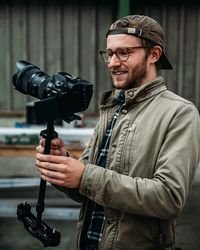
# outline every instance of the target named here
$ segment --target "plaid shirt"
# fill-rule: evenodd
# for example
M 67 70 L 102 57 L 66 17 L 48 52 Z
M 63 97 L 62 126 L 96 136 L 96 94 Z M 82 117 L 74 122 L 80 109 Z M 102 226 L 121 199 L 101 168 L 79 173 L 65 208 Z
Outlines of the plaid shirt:
M 87 214 L 87 220 L 86 227 L 83 229 L 86 230 L 82 243 L 84 246 L 80 249 L 85 250 L 93 250 L 98 249 L 98 245 L 101 240 L 104 223 L 105 219 L 103 206 L 102 206 L 98 204 L 93 201 L 89 200 L 89 202 Z M 106 165 L 107 155 L 109 149 L 109 145 L 112 132 L 120 113 L 120 110 L 124 102 L 124 92 L 121 92 L 118 97 L 117 100 L 117 105 L 118 103 L 117 109 L 113 117 L 111 122 L 108 126 L 102 142 L 102 143 L 97 160 L 96 165 L 103 167 L 107 166 Z

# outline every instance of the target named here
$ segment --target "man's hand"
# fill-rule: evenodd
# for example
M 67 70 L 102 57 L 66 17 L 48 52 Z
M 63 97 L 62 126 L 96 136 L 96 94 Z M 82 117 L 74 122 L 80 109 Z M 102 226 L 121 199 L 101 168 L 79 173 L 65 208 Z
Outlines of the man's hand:
M 67 151 L 64 144 L 63 140 L 60 138 L 56 138 L 51 141 L 51 149 L 50 154 L 53 155 L 65 156 L 67 155 Z M 39 143 L 39 144 L 36 148 L 36 152 L 42 154 L 44 151 L 45 143 L 45 139 L 42 138 Z
M 45 155 L 37 152 L 36 157 L 36 164 L 37 168 L 41 175 L 42 179 L 53 184 L 69 188 L 79 188 L 82 175 L 85 167 L 83 163 L 78 160 L 75 159 L 70 157 L 54 155 Z M 39 152 L 41 148 L 38 146 L 39 147 L 37 151 Z

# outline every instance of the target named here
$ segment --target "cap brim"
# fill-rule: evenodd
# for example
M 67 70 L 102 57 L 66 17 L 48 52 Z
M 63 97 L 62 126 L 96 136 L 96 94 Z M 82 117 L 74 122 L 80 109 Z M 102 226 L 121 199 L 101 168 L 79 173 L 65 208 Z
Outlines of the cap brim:
M 164 69 L 169 70 L 173 69 L 173 66 L 172 65 L 169 61 L 163 51 L 162 54 L 158 62 L 160 66 L 160 69 Z

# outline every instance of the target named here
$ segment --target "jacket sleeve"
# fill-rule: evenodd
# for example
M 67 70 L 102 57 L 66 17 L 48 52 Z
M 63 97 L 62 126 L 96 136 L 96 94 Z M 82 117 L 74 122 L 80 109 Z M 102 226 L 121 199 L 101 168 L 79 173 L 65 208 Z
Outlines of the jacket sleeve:
M 73 189 L 60 186 L 54 185 L 57 189 L 67 195 L 68 197 L 77 202 L 82 202 L 83 198 L 83 196 L 84 195 L 80 194 L 78 187 L 77 189 Z M 93 140 L 96 133 L 95 131 L 98 130 L 98 123 L 96 127 L 94 130 L 93 135 L 90 140 L 87 146 L 84 150 L 82 155 L 81 156 L 79 160 L 84 164 L 86 165 L 88 161 L 89 152 L 91 147 L 91 143 Z
M 80 194 L 78 189 L 73 189 L 60 186 L 56 185 L 52 185 L 60 191 L 62 192 L 70 198 L 75 201 L 79 203 L 83 202 L 82 201 L 83 196 Z
M 122 211 L 128 213 L 167 219 L 174 217 L 181 211 L 186 201 L 199 160 L 200 150 L 200 124 L 199 113 L 193 105 L 185 105 L 176 115 L 169 124 L 167 133 L 161 147 L 155 167 L 155 171 L 152 178 L 143 178 L 123 175 L 111 170 L 98 167 L 92 164 L 87 164 L 81 181 L 80 192 L 85 196 L 104 206 Z M 146 167 L 148 167 L 148 161 Z

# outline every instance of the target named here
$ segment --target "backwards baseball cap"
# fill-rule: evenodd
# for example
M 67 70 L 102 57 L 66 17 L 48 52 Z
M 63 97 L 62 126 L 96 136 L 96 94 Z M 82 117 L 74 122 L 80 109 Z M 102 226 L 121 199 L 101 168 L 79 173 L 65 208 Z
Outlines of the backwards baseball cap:
M 122 34 L 126 34 L 135 36 L 143 39 L 148 41 L 154 45 L 159 45 L 162 49 L 163 51 L 164 43 L 164 33 L 162 28 L 158 22 L 157 22 L 153 19 L 147 16 L 139 15 L 130 15 L 122 18 L 113 23 L 108 31 L 106 35 L 106 37 L 109 35 Z M 162 50 L 162 52 L 161 56 L 158 62 L 160 66 L 160 69 L 172 69 L 173 67 Z

